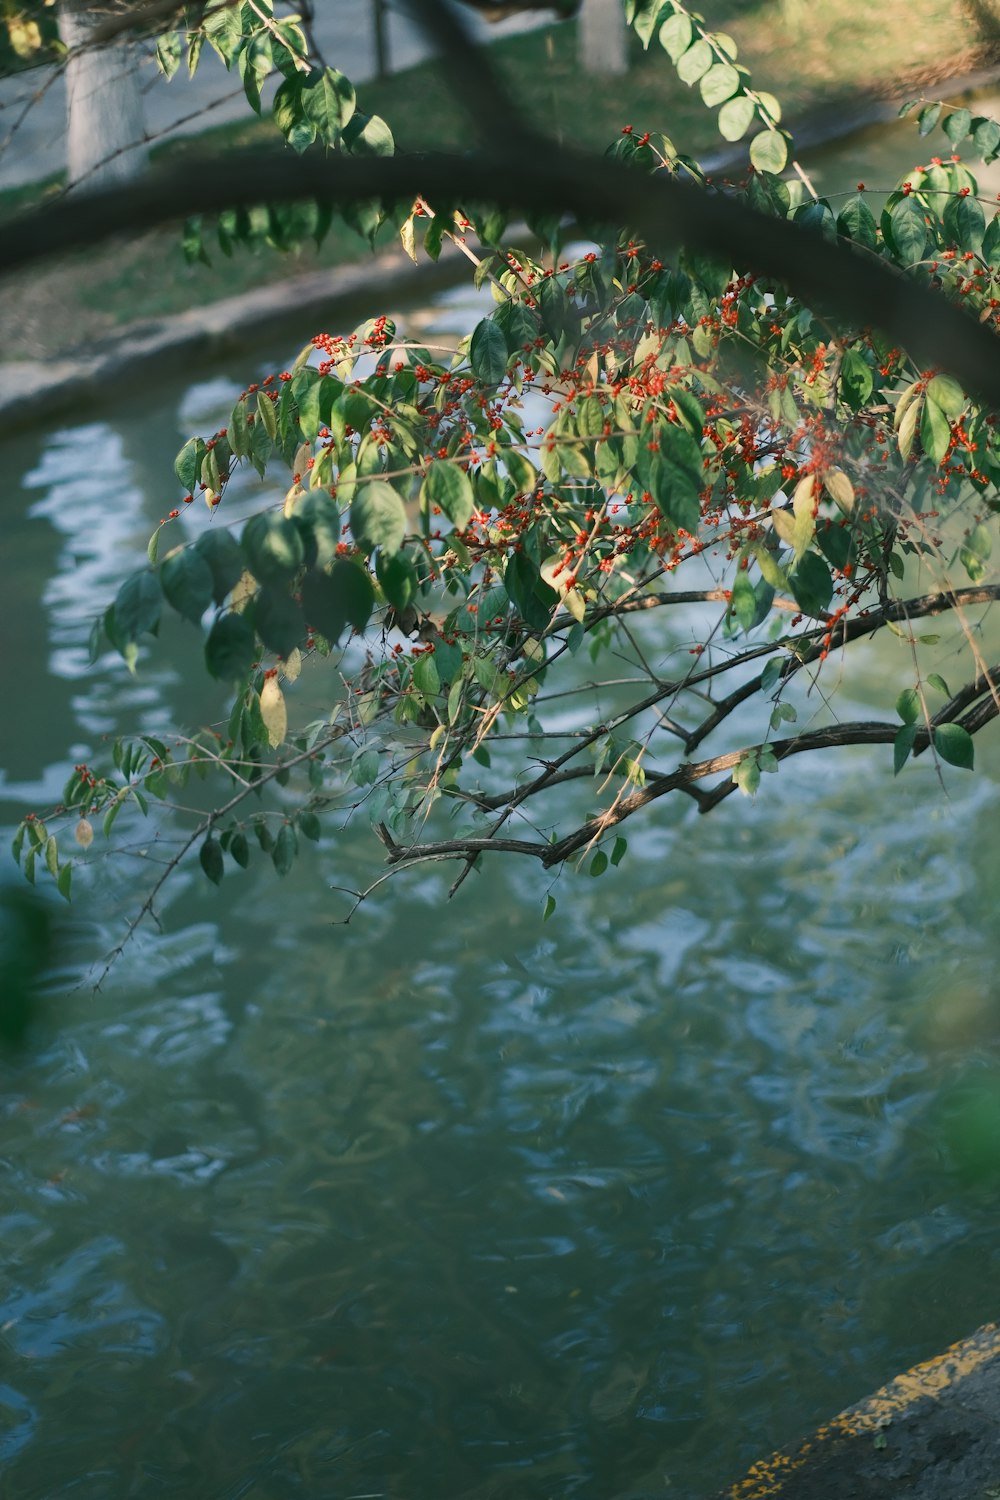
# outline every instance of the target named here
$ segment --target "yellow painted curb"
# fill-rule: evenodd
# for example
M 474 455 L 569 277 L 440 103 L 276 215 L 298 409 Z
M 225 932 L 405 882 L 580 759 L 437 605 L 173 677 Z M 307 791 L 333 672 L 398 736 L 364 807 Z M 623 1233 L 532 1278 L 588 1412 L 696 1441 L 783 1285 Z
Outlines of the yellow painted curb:
M 940 1403 L 945 1396 L 956 1396 L 962 1383 L 993 1361 L 1000 1359 L 1000 1324 L 987 1324 L 940 1355 L 911 1368 L 862 1401 L 835 1416 L 798 1445 L 778 1451 L 753 1465 L 746 1475 L 722 1493 L 720 1500 L 764 1500 L 785 1495 L 793 1479 L 797 1490 L 807 1491 L 810 1472 L 836 1458 L 840 1458 L 856 1439 L 877 1434 L 911 1415 L 922 1402 Z

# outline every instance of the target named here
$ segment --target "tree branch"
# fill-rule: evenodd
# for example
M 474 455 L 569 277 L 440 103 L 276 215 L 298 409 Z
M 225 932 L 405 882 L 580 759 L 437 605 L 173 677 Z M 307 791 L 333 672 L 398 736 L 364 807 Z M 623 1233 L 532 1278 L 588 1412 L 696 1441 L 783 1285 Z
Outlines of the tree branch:
M 442 0 L 409 0 L 416 22 L 439 51 L 452 89 L 461 100 L 485 145 L 498 138 L 521 145 L 522 149 L 540 149 L 544 139 L 526 124 L 524 113 L 506 93 L 485 49 L 475 44 L 466 28 Z

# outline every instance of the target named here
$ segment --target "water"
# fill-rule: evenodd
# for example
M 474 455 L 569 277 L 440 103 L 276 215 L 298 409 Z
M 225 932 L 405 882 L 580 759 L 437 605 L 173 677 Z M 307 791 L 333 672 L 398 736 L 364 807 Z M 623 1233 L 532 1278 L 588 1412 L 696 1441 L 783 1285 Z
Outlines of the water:
M 998 841 L 986 836 L 1000 808 L 1000 755 L 991 730 L 977 741 L 978 775 L 949 774 L 946 797 L 922 762 L 893 783 L 882 749 L 789 762 L 752 805 L 732 798 L 708 818 L 664 807 L 633 833 L 626 863 L 599 881 L 562 875 L 555 918 L 540 921 L 548 876 L 497 860 L 447 905 L 445 878 L 418 872 L 381 888 L 345 928 L 346 899 L 328 888 L 378 874 L 377 848 L 362 829 L 308 849 L 284 883 L 254 870 L 215 889 L 188 872 L 95 996 L 85 985 L 89 964 L 118 938 L 149 862 L 97 864 L 68 915 L 44 1007 L 22 1052 L 0 1054 L 0 1458 L 9 1500 L 174 1495 L 496 1500 L 707 1495 L 764 1452 L 996 1314 L 1000 1281 L 992 1162 L 962 1157 L 961 1099 L 994 1097 L 1000 1074 Z M 176 624 L 133 682 L 112 656 L 86 667 L 86 630 L 166 508 L 164 484 L 176 446 L 248 377 L 243 364 L 89 421 L 7 441 L 1 823 L 55 799 L 72 764 L 97 757 L 104 736 L 172 723 L 196 683 L 196 714 L 219 713 L 190 628 Z M 907 667 L 892 642 L 868 652 L 856 697 L 878 704 Z M 469 316 L 459 297 L 444 321 Z

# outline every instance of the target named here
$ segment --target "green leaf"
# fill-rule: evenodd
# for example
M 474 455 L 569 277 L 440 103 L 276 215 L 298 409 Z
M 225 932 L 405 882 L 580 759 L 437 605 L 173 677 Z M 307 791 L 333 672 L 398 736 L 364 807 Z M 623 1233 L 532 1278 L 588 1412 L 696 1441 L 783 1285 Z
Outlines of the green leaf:
M 247 418 L 247 405 L 245 398 L 237 402 L 232 409 L 227 429 L 229 441 L 233 452 L 239 459 L 250 455 L 252 447 L 252 435 Z
M 928 232 L 922 207 L 910 197 L 904 197 L 894 206 L 889 216 L 892 239 L 900 262 L 907 267 L 914 265 L 925 257 L 928 247 Z
M 896 733 L 894 740 L 894 775 L 898 775 L 909 756 L 916 738 L 917 728 L 916 724 L 904 724 Z
M 972 770 L 974 766 L 974 745 L 971 735 L 962 726 L 952 723 L 938 725 L 933 731 L 933 745 L 940 758 L 949 764 L 964 769 Z
M 302 89 L 302 107 L 306 116 L 315 127 L 320 137 L 328 144 L 334 143 L 354 112 L 356 99 L 354 87 L 346 77 L 336 69 L 329 67 L 316 71 L 307 79 Z
M 761 771 L 756 752 L 746 752 L 732 770 L 732 779 L 744 795 L 753 796 L 759 787 Z
M 255 114 L 261 113 L 261 86 L 271 69 L 271 39 L 265 31 L 257 31 L 249 36 L 237 55 L 237 61 L 243 83 L 243 91 L 246 95 L 247 101 Z
M 661 453 L 655 456 L 649 472 L 648 486 L 654 500 L 668 524 L 677 529 L 682 529 L 691 534 L 696 534 L 700 517 L 700 483 L 689 468 L 683 467 Z
M 1000 124 L 991 119 L 981 117 L 973 122 L 973 137 L 976 150 L 982 158 L 987 159 L 994 157 L 1000 150 Z
M 946 455 L 951 442 L 951 428 L 947 415 L 936 402 L 928 398 L 923 405 L 920 422 L 921 441 L 925 452 L 934 464 L 940 464 Z
M 787 163 L 787 142 L 785 137 L 780 131 L 771 129 L 759 133 L 752 139 L 750 147 L 750 160 L 756 170 L 779 175 Z
M 104 816 L 102 824 L 102 830 L 105 837 L 109 836 L 115 820 L 124 805 L 124 799 L 119 795 L 109 806 Z
M 244 528 L 241 539 L 242 548 L 251 572 L 261 583 L 286 579 L 296 572 L 304 560 L 304 547 L 299 529 L 291 519 L 269 512 L 251 518 Z
M 491 317 L 481 321 L 474 330 L 470 342 L 469 355 L 472 372 L 476 379 L 485 385 L 496 386 L 500 384 L 506 372 L 508 354 L 506 340 L 502 330 Z
M 665 394 L 673 404 L 681 422 L 693 438 L 698 449 L 698 458 L 694 456 L 692 450 L 688 449 L 691 464 L 696 475 L 700 467 L 700 446 L 706 421 L 706 415 L 702 404 L 689 389 L 680 385 L 671 385 Z
M 207 265 L 211 262 L 204 245 L 202 229 L 202 219 L 199 215 L 189 217 L 185 222 L 183 227 L 181 243 L 183 253 L 188 264 L 194 264 L 200 261 Z
M 412 603 L 416 596 L 418 588 L 417 574 L 413 564 L 405 553 L 387 554 L 380 551 L 376 565 L 376 573 L 387 602 L 399 613 L 406 610 Z
M 403 544 L 407 528 L 406 511 L 400 496 L 390 484 L 382 480 L 368 480 L 359 484 L 350 508 L 350 526 L 355 539 L 365 552 L 370 552 L 377 546 L 389 553 L 397 552 Z
M 948 115 L 943 124 L 943 130 L 953 144 L 957 145 L 966 138 L 970 132 L 972 124 L 972 116 L 970 111 L 963 107 L 954 110 Z
M 414 685 L 418 691 L 428 698 L 435 698 L 441 689 L 440 677 L 432 653 L 426 652 L 414 658 L 412 672 Z
M 179 31 L 171 31 L 159 36 L 156 46 L 156 56 L 159 69 L 168 80 L 172 78 L 179 68 L 183 51 L 183 37 Z
M 740 74 L 730 64 L 717 62 L 700 79 L 699 87 L 704 103 L 711 108 L 717 107 L 730 99 L 740 89 L 741 83 Z
M 334 644 L 347 624 L 360 632 L 365 628 L 374 606 L 374 590 L 367 571 L 344 558 L 337 561 L 329 574 L 315 569 L 309 570 L 304 577 L 302 590 L 303 606 L 307 622 Z
M 531 629 L 540 631 L 545 629 L 558 602 L 558 593 L 542 580 L 540 569 L 523 548 L 509 556 L 504 575 L 504 584 L 508 595 L 525 624 Z
M 941 106 L 938 102 L 923 107 L 917 116 L 918 130 L 919 135 L 923 137 L 931 133 L 940 118 Z
M 274 403 L 266 391 L 262 390 L 257 394 L 257 419 L 262 429 L 273 442 L 277 435 L 277 417 Z
M 874 385 L 872 369 L 860 351 L 851 347 L 844 354 L 841 366 L 840 379 L 840 388 L 843 398 L 853 410 L 858 411 L 866 403 L 872 392 Z
M 198 624 L 213 598 L 214 582 L 211 568 L 201 553 L 194 547 L 186 547 L 170 555 L 163 563 L 160 573 L 160 581 L 165 597 L 172 607 L 186 619 Z
M 147 545 L 147 558 L 151 567 L 155 567 L 157 561 L 160 535 L 162 527 L 158 527 L 152 534 Z
M 273 115 L 276 125 L 293 149 L 300 153 L 316 140 L 317 134 L 317 125 L 305 115 L 302 100 L 302 79 L 298 75 L 285 79 L 276 92 L 273 104 Z
M 279 876 L 285 876 L 290 870 L 298 851 L 298 845 L 294 827 L 291 823 L 283 823 L 279 832 L 272 851 L 272 861 L 275 869 Z
M 378 752 L 373 748 L 367 748 L 361 750 L 356 756 L 352 765 L 352 776 L 357 785 L 371 785 L 378 779 L 380 764 Z
M 71 863 L 67 862 L 60 869 L 56 879 L 57 889 L 64 899 L 68 901 L 71 899 L 71 890 L 73 867 Z
M 676 71 L 681 81 L 690 86 L 699 80 L 713 64 L 714 56 L 709 44 L 703 37 L 693 43 L 676 62 Z
M 773 658 L 766 665 L 761 674 L 760 691 L 766 694 L 776 684 L 782 673 L 783 663 L 780 658 Z
M 985 565 L 992 552 L 992 537 L 986 526 L 981 523 L 971 530 L 960 550 L 960 559 L 973 583 L 979 583 L 987 572 Z
M 872 250 L 877 249 L 878 239 L 876 220 L 862 194 L 855 194 L 848 199 L 837 218 L 837 228 L 839 234 Z
M 322 382 L 315 371 L 308 367 L 295 378 L 301 382 L 296 390 L 293 386 L 297 407 L 298 422 L 303 439 L 310 444 L 314 442 L 323 423 L 320 410 Z
M 543 922 L 547 921 L 556 910 L 556 900 L 551 894 L 547 894 L 544 902 L 542 918 Z
M 228 612 L 214 622 L 205 644 L 205 655 L 207 670 L 218 679 L 230 681 L 244 678 L 255 660 L 257 653 L 255 633 L 240 613 Z
M 821 617 L 831 601 L 833 590 L 833 582 L 828 566 L 816 552 L 809 551 L 800 560 L 791 579 L 794 596 L 802 612 L 815 617 Z
M 923 401 L 918 399 L 910 403 L 907 407 L 898 426 L 898 444 L 900 453 L 904 461 L 908 459 L 912 450 L 918 424 L 921 418 L 923 407 Z
M 736 574 L 730 596 L 729 613 L 743 631 L 749 631 L 753 626 L 756 618 L 757 602 L 754 587 L 746 571 L 740 570 Z
M 302 610 L 290 597 L 287 591 L 273 585 L 264 585 L 257 596 L 253 611 L 253 621 L 256 631 L 266 648 L 285 658 L 294 650 L 303 643 L 306 635 L 306 625 Z
M 673 63 L 677 64 L 690 45 L 693 37 L 693 28 L 688 16 L 682 12 L 670 15 L 664 22 L 659 32 L 659 41 Z
M 962 387 L 955 379 L 946 375 L 936 375 L 927 385 L 927 398 L 935 403 L 950 419 L 959 416 L 965 408 L 966 400 Z
M 144 569 L 128 578 L 118 591 L 113 608 L 115 643 L 124 654 L 123 647 L 137 642 L 141 635 L 156 632 L 161 617 L 162 593 L 158 579 L 150 570 Z
M 248 842 L 244 834 L 238 831 L 233 836 L 230 842 L 229 852 L 239 867 L 245 870 L 248 866 L 250 854 Z
M 610 862 L 612 866 L 618 868 L 627 851 L 627 840 L 622 836 L 618 836 L 615 840 L 610 858 Z
M 898 695 L 895 706 L 897 714 L 904 724 L 915 724 L 921 715 L 921 704 L 919 692 L 914 688 L 907 688 Z
M 503 455 L 503 462 L 508 474 L 518 494 L 531 495 L 538 483 L 538 474 L 531 462 L 521 453 L 515 449 L 511 449 Z
M 212 583 L 212 598 L 216 604 L 221 604 L 241 577 L 243 570 L 243 555 L 239 544 L 229 531 L 218 525 L 200 535 L 195 544 L 195 550 L 204 560 L 210 570 Z
M 790 586 L 786 570 L 780 565 L 774 552 L 762 544 L 753 547 L 753 552 L 759 567 L 762 578 L 773 588 L 777 590 L 788 591 Z M 776 519 L 780 512 L 771 513 Z M 794 537 L 794 523 L 792 534 Z
M 202 845 L 199 852 L 199 858 L 202 869 L 212 883 L 218 886 L 221 882 L 224 874 L 224 860 L 222 848 L 218 840 L 209 836 Z
M 994 268 L 1000 261 L 1000 215 L 995 215 L 990 221 L 984 236 L 981 252 L 985 260 Z
M 962 251 L 969 250 L 978 252 L 983 244 L 986 226 L 984 211 L 977 198 L 970 194 L 966 196 L 954 195 L 947 201 L 942 218 L 946 236 Z
M 435 459 L 429 466 L 421 490 L 421 504 L 428 509 L 436 505 L 460 532 L 467 527 L 475 510 L 475 501 L 472 486 L 467 473 L 458 464 Z
M 730 99 L 722 106 L 717 123 L 720 133 L 727 141 L 735 141 L 742 138 L 753 121 L 755 113 L 755 107 L 753 101 L 744 94 Z
M 390 128 L 384 119 L 377 115 L 367 115 L 357 109 L 343 131 L 343 143 L 352 155 L 385 157 L 392 156 L 395 150 L 395 142 Z
M 341 530 L 340 507 L 336 500 L 323 490 L 312 490 L 296 504 L 292 518 L 311 535 L 316 547 L 316 562 L 323 567 L 335 557 Z
M 200 438 L 192 437 L 184 445 L 175 459 L 174 468 L 178 479 L 187 491 L 193 491 L 198 483 L 205 452 L 205 444 Z
M 307 810 L 298 815 L 298 826 L 304 836 L 315 842 L 319 842 L 322 836 L 322 830 L 320 820 L 314 812 Z

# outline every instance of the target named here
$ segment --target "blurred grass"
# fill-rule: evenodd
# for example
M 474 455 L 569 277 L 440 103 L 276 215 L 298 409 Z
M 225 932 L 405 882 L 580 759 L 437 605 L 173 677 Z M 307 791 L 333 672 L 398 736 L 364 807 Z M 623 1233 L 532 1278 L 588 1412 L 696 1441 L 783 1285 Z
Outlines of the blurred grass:
M 756 84 L 778 96 L 788 118 L 817 110 L 847 110 L 859 96 L 892 94 L 982 65 L 1000 38 L 999 0 L 882 0 L 878 6 L 846 0 L 716 0 L 705 5 L 710 25 L 731 32 Z M 266 247 L 259 254 L 213 255 L 212 266 L 185 264 L 176 230 L 155 230 L 127 241 L 120 240 L 7 279 L 0 305 L 0 358 L 47 358 L 109 335 L 131 321 L 165 316 L 305 271 L 357 262 L 370 254 L 366 241 L 342 224 L 335 224 L 321 249 L 307 248 L 291 256 Z M 684 88 L 655 40 L 645 54 L 633 37 L 628 75 L 607 80 L 582 76 L 577 59 L 575 26 L 564 23 L 499 42 L 490 52 L 519 111 L 558 141 L 601 150 L 613 140 L 624 124 L 666 131 L 678 148 L 698 156 L 719 146 L 714 115 L 703 107 L 697 91 Z M 434 64 L 428 63 L 359 88 L 360 106 L 389 120 L 400 149 L 469 145 L 467 122 Z M 257 120 L 248 113 L 247 120 L 165 143 L 153 151 L 154 163 L 277 139 L 269 120 Z M 60 190 L 59 178 L 0 194 L 0 220 Z

